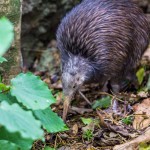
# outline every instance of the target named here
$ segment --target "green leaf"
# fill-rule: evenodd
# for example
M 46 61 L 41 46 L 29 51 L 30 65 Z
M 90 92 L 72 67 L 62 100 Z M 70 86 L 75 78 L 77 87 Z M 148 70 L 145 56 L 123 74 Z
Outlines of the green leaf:
M 127 117 L 122 119 L 122 122 L 127 125 L 128 125 L 132 124 L 133 120 L 134 119 L 130 116 Z
M 18 104 L 9 105 L 7 102 L 3 101 L 0 106 L 0 124 L 5 127 L 8 131 L 12 133 L 17 132 L 19 132 L 23 138 L 29 138 L 34 140 L 38 139 L 42 139 L 43 135 L 43 132 L 41 128 L 41 123 L 37 120 L 34 117 L 32 113 L 33 112 L 23 110 Z
M 101 108 L 105 108 L 103 109 L 110 107 L 111 105 L 111 98 L 112 97 L 108 96 L 103 98 L 99 100 L 98 100 L 93 104 L 92 108 L 95 109 L 98 107 Z
M 10 87 L 11 86 L 8 86 L 2 83 L 0 83 L 0 90 L 3 91 L 9 91 Z
M 3 56 L 6 51 L 8 50 L 11 45 L 14 38 L 14 34 L 13 29 L 14 29 L 12 23 L 6 18 L 4 17 L 0 19 L 0 56 Z
M 2 140 L 0 140 L 0 150 L 19 150 L 19 147 L 16 145 L 8 141 Z
M 87 118 L 81 117 L 81 119 L 84 124 L 84 125 L 88 125 L 93 122 L 93 119 L 91 118 Z
M 5 94 L 1 93 L 0 94 L 0 102 L 5 101 L 6 101 L 10 104 L 16 103 L 17 102 L 16 98 L 10 95 L 10 93 Z
M 94 137 L 93 132 L 93 131 L 88 129 L 88 130 L 85 131 L 82 136 L 83 138 L 88 140 L 89 141 Z
M 4 127 L 0 127 L 0 140 L 4 140 L 11 141 L 9 142 L 16 144 L 19 148 L 20 146 L 21 150 L 30 150 L 32 146 L 33 140 L 24 138 L 23 139 L 19 133 L 9 133 Z
M 4 57 L 0 57 L 0 63 L 7 62 L 7 61 Z
M 139 85 L 141 85 L 143 81 L 145 73 L 145 69 L 144 68 L 140 68 L 137 72 L 136 74 L 138 81 Z
M 149 77 L 147 84 L 147 89 L 150 90 L 150 74 Z
M 14 96 L 16 96 L 17 100 L 20 102 L 29 109 L 37 110 L 40 109 L 44 109 L 48 107 L 53 103 L 56 101 L 53 96 L 51 92 L 48 88 L 48 87 L 45 82 L 44 82 L 40 79 L 41 78 L 36 76 L 31 73 L 27 73 L 25 74 L 21 73 L 15 78 L 11 80 L 12 87 L 11 90 L 11 94 Z
M 144 143 L 140 143 L 139 150 L 150 150 L 150 144 Z
M 7 101 L 10 105 L 11 101 L 7 96 L 6 94 L 1 93 L 0 96 L 0 102 L 5 101 Z
M 40 120 L 43 126 L 47 131 L 48 132 L 53 133 L 67 130 L 69 128 L 66 128 L 66 126 L 63 121 L 60 117 L 57 117 L 59 116 L 50 109 L 52 108 L 48 108 L 44 110 L 35 110 L 34 113 L 36 117 Z

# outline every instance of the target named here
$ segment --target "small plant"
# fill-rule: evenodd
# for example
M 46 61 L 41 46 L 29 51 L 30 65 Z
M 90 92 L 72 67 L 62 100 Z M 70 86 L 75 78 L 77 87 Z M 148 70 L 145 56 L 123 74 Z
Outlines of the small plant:
M 88 125 L 93 122 L 95 121 L 91 118 L 87 118 L 81 117 L 81 121 L 82 121 L 84 125 Z
M 150 92 L 150 74 L 148 80 L 146 87 L 147 91 L 149 90 Z
M 94 103 L 92 107 L 93 109 L 100 108 L 105 108 L 103 109 L 110 107 L 111 105 L 111 97 L 109 96 L 107 96 L 103 98 L 99 100 L 98 100 Z
M 145 71 L 145 69 L 143 67 L 141 68 L 137 71 L 136 76 L 138 80 L 139 85 L 141 85 L 144 79 Z
M 92 130 L 88 129 L 89 130 L 84 131 L 83 136 L 83 138 L 89 141 L 93 138 L 93 134 Z
M 49 147 L 45 147 L 44 150 L 56 150 L 56 149 Z
M 130 116 L 127 117 L 122 119 L 122 122 L 127 125 L 128 125 L 132 124 L 133 120 L 134 119 Z
M 39 139 L 44 140 L 44 128 L 47 132 L 52 133 L 67 130 L 66 126 L 61 118 L 55 113 L 51 109 L 50 105 L 56 102 L 56 101 L 48 87 L 40 78 L 41 77 L 36 76 L 31 73 L 20 73 L 17 77 L 13 78 L 10 85 L 5 85 L 4 83 L 0 83 L 0 150 L 11 149 L 16 150 L 20 149 L 21 150 L 30 150 L 34 141 Z M 0 41 L 0 63 L 6 61 L 3 55 L 7 50 L 10 46 L 13 40 L 14 35 L 13 30 L 13 25 L 5 17 L 0 20 L 0 38 L 2 38 Z
M 147 143 L 140 143 L 139 148 L 139 150 L 150 150 L 150 142 L 149 144 Z

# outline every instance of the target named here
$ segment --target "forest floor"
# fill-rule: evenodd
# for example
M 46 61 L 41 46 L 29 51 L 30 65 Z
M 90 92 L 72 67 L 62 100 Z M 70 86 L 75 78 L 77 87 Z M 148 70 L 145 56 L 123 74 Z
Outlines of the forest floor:
M 141 62 L 141 64 L 138 69 L 137 74 L 138 82 L 136 83 L 129 84 L 126 90 L 116 95 L 111 92 L 107 93 L 101 92 L 98 84 L 85 85 L 81 90 L 85 97 L 89 100 L 91 104 L 87 103 L 82 96 L 77 93 L 73 100 L 67 117 L 66 124 L 69 129 L 68 131 L 52 134 L 45 133 L 45 144 L 41 141 L 36 141 L 33 146 L 32 150 L 39 150 L 43 149 L 48 146 L 61 150 L 112 150 L 110 149 L 119 150 L 142 149 L 146 150 L 150 150 L 150 97 L 150 56 L 150 50 L 144 55 L 146 55 Z M 55 54 L 56 51 L 53 51 L 54 60 L 50 59 L 48 62 L 54 61 L 53 64 L 58 64 L 53 68 L 58 72 L 53 73 L 45 69 L 42 72 L 37 69 L 39 67 L 40 61 L 35 61 L 34 67 L 34 71 L 36 75 L 40 75 L 44 81 L 48 84 L 54 95 L 57 101 L 57 103 L 52 107 L 54 111 L 58 113 L 59 116 L 62 116 L 63 108 L 63 101 L 62 86 L 60 78 L 59 63 L 59 58 L 58 53 Z M 117 100 L 119 107 L 112 107 L 112 101 Z M 118 111 L 119 108 L 120 115 L 114 115 L 113 111 Z M 47 63 L 47 59 L 46 61 L 43 59 L 48 57 L 41 56 L 42 60 Z M 115 145 L 125 144 L 120 147 Z

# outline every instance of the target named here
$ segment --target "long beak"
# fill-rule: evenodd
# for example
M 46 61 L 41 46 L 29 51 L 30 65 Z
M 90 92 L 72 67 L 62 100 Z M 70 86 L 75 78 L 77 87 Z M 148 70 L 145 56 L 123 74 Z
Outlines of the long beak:
M 67 96 L 66 95 L 63 105 L 63 120 L 66 121 L 67 113 L 68 115 L 68 110 L 70 105 L 71 99 L 71 97 Z

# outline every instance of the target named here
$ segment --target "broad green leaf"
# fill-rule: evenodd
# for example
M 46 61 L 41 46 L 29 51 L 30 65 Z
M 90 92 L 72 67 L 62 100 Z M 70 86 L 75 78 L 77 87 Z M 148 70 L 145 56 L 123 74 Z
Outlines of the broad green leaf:
M 19 147 L 13 143 L 9 142 L 10 141 L 0 140 L 0 150 L 19 150 Z
M 14 96 L 16 96 L 17 100 L 20 102 L 29 109 L 33 109 L 36 110 L 40 109 L 44 109 L 48 107 L 53 103 L 56 101 L 53 96 L 51 92 L 48 88 L 48 87 L 45 82 L 44 82 L 39 78 L 41 77 L 36 76 L 31 73 L 27 73 L 25 74 L 21 73 L 15 78 L 11 80 L 12 87 L 11 88 L 11 94 Z
M 140 68 L 137 72 L 136 74 L 138 81 L 139 85 L 141 85 L 143 81 L 145 73 L 145 69 L 144 68 Z
M 63 121 L 60 117 L 57 117 L 59 116 L 50 109 L 52 108 L 48 108 L 44 110 L 35 110 L 34 113 L 36 117 L 40 120 L 43 126 L 48 132 L 53 133 L 67 130 L 69 128 L 66 128 L 66 126 Z
M 11 45 L 14 38 L 14 34 L 13 29 L 14 29 L 12 23 L 6 18 L 4 17 L 0 19 L 0 56 L 3 56 L 6 51 L 8 50 Z
M 98 107 L 101 108 L 106 108 L 110 107 L 111 103 L 111 97 L 109 96 L 107 96 L 103 98 L 99 100 L 98 100 L 93 104 L 92 108 L 95 109 Z
M 6 140 L 11 142 L 15 144 L 19 147 L 22 149 L 20 150 L 30 150 L 32 146 L 33 140 L 24 138 L 23 139 L 19 133 L 9 133 L 4 127 L 0 127 L 0 140 Z
M 39 139 L 41 139 L 43 136 L 43 132 L 41 128 L 41 123 L 37 120 L 35 119 L 33 115 L 30 111 L 26 111 L 21 108 L 18 104 L 9 105 L 6 101 L 2 101 L 0 107 L 0 124 L 5 127 L 8 131 L 13 133 L 15 132 L 19 132 L 23 138 L 29 138 L 34 140 Z
M 6 101 L 10 104 L 17 103 L 17 102 L 16 98 L 10 95 L 10 93 L 5 94 L 1 93 L 0 94 L 0 102 L 5 101 Z
M 7 96 L 6 94 L 1 93 L 0 96 L 0 102 L 5 101 L 7 101 L 10 105 L 11 101 Z
M 147 84 L 147 89 L 150 90 L 150 74 L 149 77 Z
M 7 61 L 4 57 L 0 57 L 0 63 L 7 62 Z
M 81 119 L 84 124 L 84 125 L 88 125 L 93 122 L 93 119 L 91 118 L 87 118 L 81 117 Z

